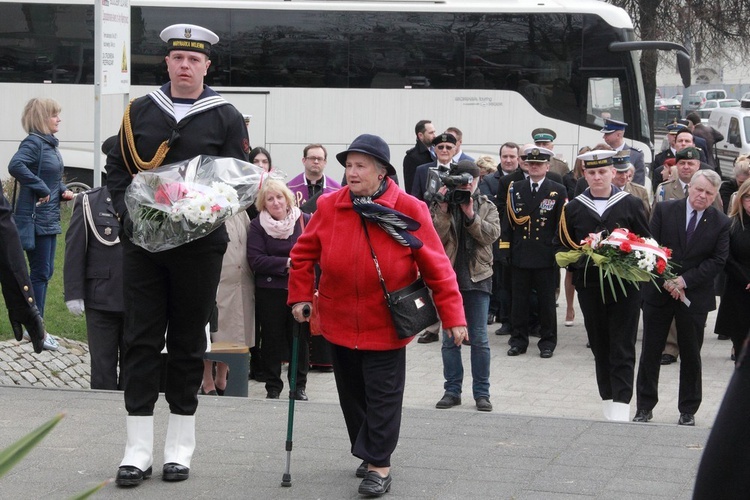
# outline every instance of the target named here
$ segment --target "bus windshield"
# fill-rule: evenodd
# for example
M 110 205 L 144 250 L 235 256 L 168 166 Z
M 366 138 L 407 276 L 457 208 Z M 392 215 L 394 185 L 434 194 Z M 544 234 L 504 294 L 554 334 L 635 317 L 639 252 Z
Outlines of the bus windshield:
M 301 147 L 317 138 L 301 139 L 294 125 L 280 126 L 279 120 L 327 118 L 323 142 L 346 145 L 351 132 L 345 107 L 365 105 L 360 93 L 363 89 L 378 90 L 366 98 L 374 108 L 360 111 L 378 115 L 369 127 L 372 132 L 394 127 L 393 118 L 401 117 L 399 140 L 390 140 L 397 155 L 414 143 L 408 132 L 415 122 L 426 117 L 446 118 L 440 127 L 459 125 L 465 130 L 464 148 L 476 154 L 497 154 L 497 145 L 507 140 L 528 142 L 531 129 L 545 125 L 557 130 L 556 153 L 571 164 L 580 144 L 593 145 L 602 137 L 599 132 L 605 116 L 628 122 L 626 134 L 641 150 L 651 147 L 639 71 L 634 53 L 608 51 L 610 43 L 633 40 L 631 23 L 620 9 L 595 1 L 576 2 L 574 6 L 540 6 L 533 2 L 515 2 L 512 6 L 493 1 L 427 5 L 368 2 L 348 3 L 294 2 L 192 2 L 184 6 L 168 1 L 131 0 L 130 97 L 140 95 L 168 81 L 164 60 L 164 46 L 158 35 L 163 28 L 178 21 L 208 26 L 222 39 L 211 51 L 212 64 L 204 82 L 220 91 L 243 112 L 254 115 L 250 123 L 251 139 L 273 149 L 297 164 Z M 1 2 L 0 7 L 0 84 L 19 84 L 18 93 L 28 92 L 29 82 L 89 87 L 94 85 L 94 7 L 88 2 Z M 89 142 L 81 137 L 91 126 L 76 127 L 74 142 Z M 297 103 L 299 115 L 290 117 L 283 101 Z M 81 94 L 70 89 L 69 102 L 81 107 Z M 251 100 L 246 96 L 253 91 L 266 92 L 264 97 Z M 310 101 L 330 97 L 324 105 Z M 610 19 L 624 20 L 618 27 Z

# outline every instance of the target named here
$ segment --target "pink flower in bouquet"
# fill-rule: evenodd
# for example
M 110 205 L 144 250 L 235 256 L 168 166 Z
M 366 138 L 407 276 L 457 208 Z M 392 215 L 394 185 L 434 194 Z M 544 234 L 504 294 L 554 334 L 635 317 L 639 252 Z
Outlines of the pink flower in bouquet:
M 183 183 L 176 182 L 161 184 L 154 194 L 154 202 L 164 205 L 171 206 L 174 202 L 183 198 L 188 194 L 188 189 Z

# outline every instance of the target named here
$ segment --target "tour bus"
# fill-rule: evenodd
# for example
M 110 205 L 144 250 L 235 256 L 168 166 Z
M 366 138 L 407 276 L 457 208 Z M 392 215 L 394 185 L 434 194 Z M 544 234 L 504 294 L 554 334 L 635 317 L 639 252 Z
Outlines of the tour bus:
M 488 154 L 497 158 L 499 145 L 507 141 L 530 143 L 532 129 L 545 126 L 556 131 L 555 154 L 572 165 L 579 146 L 601 143 L 602 113 L 628 123 L 626 138 L 650 160 L 652 147 L 639 65 L 640 49 L 675 50 L 685 83 L 689 87 L 689 58 L 681 45 L 635 40 L 632 22 L 624 10 L 596 0 L 569 2 L 538 0 L 395 0 L 386 1 L 234 0 L 131 0 L 130 96 L 102 96 L 102 139 L 118 132 L 126 99 L 142 96 L 168 81 L 164 60 L 165 44 L 158 38 L 162 28 L 175 23 L 199 24 L 216 32 L 221 40 L 212 50 L 212 63 L 205 81 L 248 116 L 251 146 L 264 146 L 271 152 L 275 166 L 291 176 L 300 172 L 304 145 L 322 142 L 332 158 L 362 132 L 381 135 L 391 147 L 391 159 L 400 174 L 403 153 L 415 144 L 414 125 L 421 119 L 431 119 L 439 133 L 452 125 L 463 131 L 463 150 L 474 158 Z M 26 100 L 36 96 L 54 97 L 61 105 L 60 147 L 68 179 L 92 185 L 94 145 L 94 6 L 92 0 L 0 1 L 0 86 L 4 111 L 0 129 L 0 177 L 7 176 L 7 163 L 24 135 L 19 119 Z M 340 180 L 344 168 L 330 160 L 326 173 Z

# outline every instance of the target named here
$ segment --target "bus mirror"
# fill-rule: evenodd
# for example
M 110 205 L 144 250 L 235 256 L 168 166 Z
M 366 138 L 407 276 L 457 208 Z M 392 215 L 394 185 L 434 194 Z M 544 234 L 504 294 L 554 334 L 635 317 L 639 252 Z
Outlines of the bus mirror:
M 677 50 L 676 53 L 678 67 L 682 81 L 684 87 L 687 88 L 691 86 L 691 63 L 689 54 L 685 51 Z
M 674 50 L 676 53 L 678 66 L 683 84 L 685 88 L 690 87 L 691 83 L 691 66 L 690 57 L 687 50 L 681 45 L 673 42 L 659 41 L 629 41 L 627 42 L 611 42 L 608 48 L 612 52 L 622 52 L 640 50 Z

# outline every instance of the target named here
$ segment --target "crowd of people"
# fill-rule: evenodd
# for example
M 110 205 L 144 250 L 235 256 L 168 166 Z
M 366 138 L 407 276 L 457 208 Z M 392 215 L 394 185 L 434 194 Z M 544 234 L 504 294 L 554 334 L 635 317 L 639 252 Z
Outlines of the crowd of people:
M 648 422 L 658 401 L 659 369 L 681 358 L 678 424 L 693 425 L 701 402 L 701 351 L 707 314 L 716 307 L 716 295 L 722 295 L 715 333 L 732 340 L 733 354 L 739 357 L 750 327 L 750 314 L 742 307 L 750 290 L 750 242 L 745 225 L 750 214 L 750 158 L 736 159 L 733 179 L 722 182 L 698 122 L 670 123 L 667 146 L 647 169 L 642 152 L 625 144 L 626 123 L 607 118 L 600 144 L 582 146 L 572 168 L 554 154 L 555 131 L 544 127 L 531 131 L 528 145 L 506 142 L 499 147 L 499 163 L 491 155 L 473 159 L 462 150 L 463 132 L 453 125 L 440 133 L 429 119 L 415 124 L 416 143 L 403 158 L 403 186 L 399 184 L 387 143 L 376 135 L 362 134 L 335 158 L 346 170 L 341 185 L 325 173 L 329 153 L 323 144 L 311 143 L 302 150 L 303 173 L 284 183 L 266 148 L 251 149 L 243 115 L 202 81 L 219 36 L 197 25 L 173 25 L 162 31 L 170 82 L 128 105 L 120 133 L 102 146 L 107 158 L 107 186 L 76 196 L 65 254 L 65 302 L 72 314 L 85 315 L 92 362 L 91 388 L 124 390 L 127 435 L 125 452 L 117 473 L 118 486 L 136 486 L 153 474 L 154 408 L 161 390 L 171 408 L 164 447 L 163 480 L 188 480 L 194 447 L 198 393 L 223 395 L 229 374 L 226 365 L 202 359 L 209 342 L 230 341 L 251 348 L 251 377 L 264 383 L 268 399 L 280 399 L 284 389 L 283 364 L 291 359 L 293 331 L 315 314 L 320 336 L 301 331 L 295 387 L 289 396 L 306 402 L 307 375 L 311 366 L 333 371 L 353 455 L 362 461 L 356 469 L 361 495 L 380 496 L 392 487 L 391 456 L 398 442 L 406 369 L 406 347 L 417 335 L 420 345 L 440 341 L 445 391 L 435 408 L 446 409 L 461 405 L 464 373 L 461 348 L 469 348 L 473 398 L 477 411 L 491 412 L 489 325 L 501 324 L 494 334 L 508 337 L 508 356 L 524 355 L 535 337 L 540 359 L 553 358 L 558 342 L 557 304 L 563 291 L 566 328 L 574 325 L 576 293 L 594 362 L 594 371 L 605 418 L 616 421 L 631 420 L 631 398 L 636 394 L 635 422 Z M 28 284 L 23 296 L 11 295 L 6 271 L 0 275 L 17 339 L 27 334 L 37 351 L 57 349 L 56 341 L 42 326 L 47 285 L 52 275 L 61 201 L 74 198 L 62 181 L 63 163 L 56 146 L 61 110 L 51 99 L 31 99 L 21 122 L 28 133 L 8 167 L 21 188 L 12 200 L 19 237 L 6 222 L 11 211 L 4 197 L 0 206 L 0 231 L 12 231 L 13 252 L 1 256 L 0 265 L 17 267 L 22 243 L 30 264 L 13 277 Z M 229 157 L 253 163 L 265 172 L 254 204 L 208 235 L 172 249 L 153 253 L 131 242 L 133 227 L 124 194 L 136 173 L 199 155 Z M 590 234 L 624 229 L 670 248 L 674 273 L 656 280 L 657 287 L 626 281 L 615 287 L 606 286 L 592 261 L 584 256 L 566 266 L 563 278 L 556 256 L 579 249 Z M 406 337 L 394 326 L 388 297 L 418 281 L 420 277 L 430 290 L 440 321 Z M 643 345 L 636 377 L 636 337 L 643 310 Z M 35 220 L 30 238 L 24 236 L 23 220 Z M 726 283 L 714 284 L 726 269 Z M 650 178 L 653 191 L 643 185 Z

